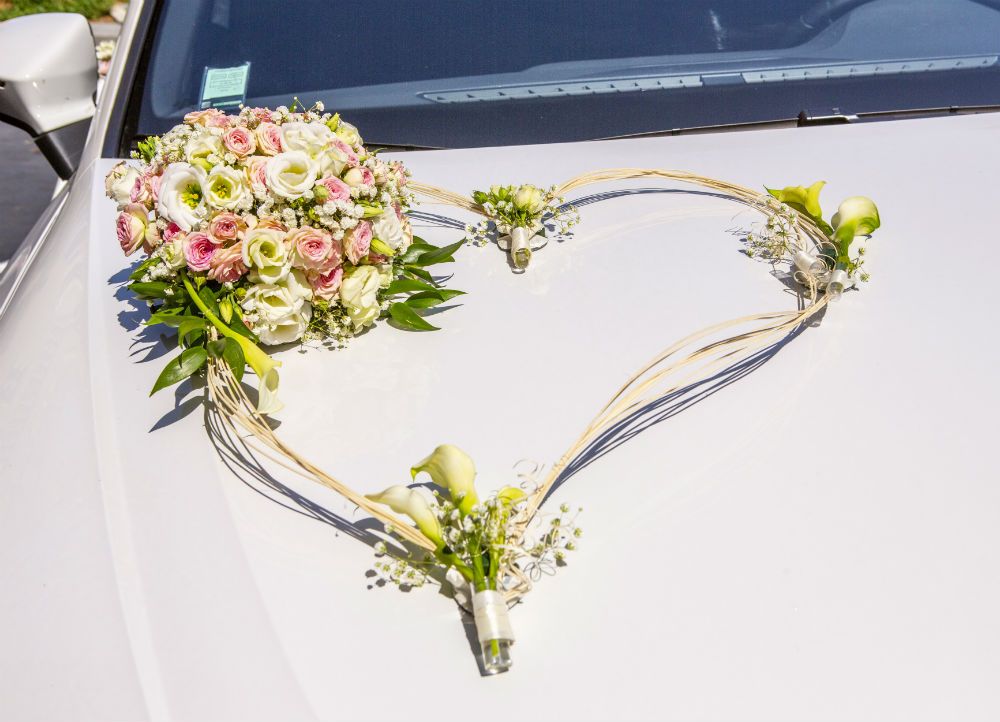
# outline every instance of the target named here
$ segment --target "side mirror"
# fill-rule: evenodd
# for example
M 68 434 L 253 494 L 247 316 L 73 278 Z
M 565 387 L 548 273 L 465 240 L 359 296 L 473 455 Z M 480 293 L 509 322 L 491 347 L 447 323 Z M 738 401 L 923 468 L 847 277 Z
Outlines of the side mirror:
M 20 17 L 0 23 L 0 119 L 29 132 L 42 152 L 62 179 L 68 178 L 78 166 L 95 108 L 94 99 L 98 76 L 94 42 L 88 22 L 82 15 L 65 13 L 43 13 Z

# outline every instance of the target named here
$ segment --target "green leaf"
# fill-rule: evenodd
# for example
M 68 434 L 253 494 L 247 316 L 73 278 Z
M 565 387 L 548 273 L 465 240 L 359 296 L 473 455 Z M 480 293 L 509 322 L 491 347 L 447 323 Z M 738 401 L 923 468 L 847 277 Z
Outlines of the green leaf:
M 197 318 L 184 321 L 178 326 L 178 336 L 182 344 L 189 345 L 194 345 L 196 342 L 193 338 L 191 343 L 187 343 L 187 336 L 193 332 L 203 332 L 207 326 L 207 322 L 203 319 Z
M 134 282 L 129 285 L 129 289 L 139 296 L 147 298 L 166 298 L 166 289 L 172 285 L 168 283 L 157 281 L 151 281 L 149 282 Z
M 222 315 L 217 301 L 215 295 L 207 285 L 199 290 L 198 295 L 213 314 L 218 317 Z
M 433 277 L 430 272 L 423 269 L 412 266 L 405 266 L 405 273 L 416 278 L 422 279 L 433 284 Z
M 165 311 L 161 311 L 151 315 L 146 325 L 164 324 L 173 327 L 179 327 L 186 322 L 199 321 L 205 324 L 205 319 L 201 316 L 177 314 L 172 314 Z
M 258 339 L 255 335 L 244 323 L 240 314 L 237 312 L 233 314 L 232 319 L 227 325 L 233 331 L 256 343 Z
M 419 266 L 425 266 L 454 261 L 452 254 L 465 244 L 465 238 L 452 244 L 437 249 L 432 251 L 428 251 L 420 255 L 414 263 Z
M 389 310 L 390 315 L 397 324 L 404 328 L 411 330 L 429 331 L 438 329 L 420 316 L 411 308 L 404 303 L 398 302 L 390 305 Z
M 411 244 L 401 258 L 404 264 L 416 262 L 422 254 L 429 251 L 438 250 L 438 247 L 421 240 L 414 238 Z
M 139 281 L 149 268 L 156 263 L 159 259 L 152 257 L 145 260 L 137 266 L 135 270 L 130 274 L 129 279 L 131 281 Z
M 241 381 L 244 374 L 246 362 L 240 345 L 233 339 L 226 337 L 211 342 L 207 345 L 210 354 L 214 357 L 223 359 L 230 367 L 237 381 Z
M 450 289 L 434 289 L 436 290 L 416 293 L 412 294 L 404 303 L 412 308 L 416 308 L 421 309 L 433 307 L 459 295 L 464 295 L 464 292 Z
M 400 278 L 392 282 L 387 289 L 387 294 L 391 296 L 403 293 L 418 291 L 432 291 L 437 290 L 435 286 L 420 280 L 414 279 Z
M 176 384 L 192 375 L 202 367 L 207 359 L 208 353 L 204 347 L 199 346 L 184 350 L 181 354 L 170 361 L 163 370 L 157 379 L 150 393 L 150 397 L 161 389 Z

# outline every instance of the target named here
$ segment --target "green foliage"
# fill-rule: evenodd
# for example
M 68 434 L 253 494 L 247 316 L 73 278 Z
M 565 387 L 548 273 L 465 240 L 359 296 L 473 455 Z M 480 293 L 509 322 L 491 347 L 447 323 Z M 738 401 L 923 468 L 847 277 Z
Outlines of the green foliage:
M 114 0 L 9 0 L 5 2 L 0 2 L 0 21 L 31 14 L 50 12 L 79 13 L 92 20 L 99 18 L 108 14 Z

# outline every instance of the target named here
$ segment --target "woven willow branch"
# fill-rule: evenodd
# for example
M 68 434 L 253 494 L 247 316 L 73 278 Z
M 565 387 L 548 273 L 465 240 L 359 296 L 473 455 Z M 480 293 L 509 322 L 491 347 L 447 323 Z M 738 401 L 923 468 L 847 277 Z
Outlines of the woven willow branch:
M 792 311 L 755 314 L 714 325 L 691 335 L 670 346 L 639 370 L 615 393 L 530 494 L 510 540 L 514 545 L 523 537 L 542 504 L 562 474 L 579 455 L 611 429 L 644 409 L 679 391 L 708 380 L 721 369 L 737 365 L 778 342 L 826 308 L 828 296 L 819 294 L 815 283 L 807 279 L 807 293 L 800 297 L 800 308 Z M 435 545 L 400 517 L 386 511 L 292 450 L 257 411 L 226 363 L 213 357 L 208 366 L 208 393 L 228 426 L 238 432 L 238 426 L 250 434 L 253 447 L 281 465 L 339 493 L 378 520 L 393 527 L 398 534 L 416 546 L 432 551 Z M 683 171 L 653 169 L 619 168 L 578 175 L 555 188 L 557 197 L 587 185 L 612 181 L 649 178 L 672 180 L 717 190 L 769 216 L 776 214 L 781 206 L 765 192 Z M 419 182 L 410 182 L 409 189 L 431 199 L 485 216 L 484 208 L 466 196 Z M 825 234 L 806 216 L 798 213 L 794 221 L 800 251 L 814 252 L 829 242 Z M 515 582 L 505 595 L 512 601 L 530 590 L 530 582 L 509 556 L 504 571 Z M 705 341 L 718 334 L 740 328 L 744 329 L 720 340 Z

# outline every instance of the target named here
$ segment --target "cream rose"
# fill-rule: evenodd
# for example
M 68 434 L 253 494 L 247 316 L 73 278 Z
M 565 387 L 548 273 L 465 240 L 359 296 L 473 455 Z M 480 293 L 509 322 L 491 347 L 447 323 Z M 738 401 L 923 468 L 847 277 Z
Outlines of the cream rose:
M 263 344 L 272 345 L 294 342 L 301 338 L 306 329 L 311 318 L 312 306 L 286 284 L 276 284 L 264 283 L 251 286 L 241 303 L 245 311 L 256 316 L 252 326 Z
M 407 243 L 406 230 L 402 221 L 394 209 L 389 209 L 373 220 L 372 225 L 373 235 L 395 251 L 399 250 Z
M 243 242 L 242 253 L 244 264 L 252 271 L 251 280 L 260 281 L 266 284 L 274 284 L 280 281 L 287 275 L 289 267 L 287 250 L 284 241 L 284 232 L 273 228 L 263 228 L 259 226 L 246 232 Z
M 157 207 L 158 215 L 176 224 L 181 230 L 189 231 L 198 226 L 207 214 L 203 185 L 207 176 L 203 169 L 183 162 L 178 162 L 168 165 L 161 179 Z
M 207 158 L 212 154 L 221 158 L 225 151 L 221 139 L 217 136 L 206 132 L 202 132 L 188 140 L 184 147 L 184 155 L 189 163 L 210 170 L 215 164 Z
M 208 174 L 205 186 L 205 199 L 208 205 L 216 209 L 232 211 L 241 208 L 248 207 L 251 203 L 251 192 L 243 173 L 236 169 L 222 165 L 218 165 Z
M 106 196 L 115 201 L 120 208 L 129 203 L 131 192 L 139 176 L 138 171 L 123 161 L 115 165 L 107 175 L 105 179 Z
M 357 330 L 374 323 L 381 311 L 377 296 L 383 278 L 376 267 L 370 266 L 357 266 L 345 272 L 340 285 L 340 300 Z
M 335 146 L 336 137 L 325 124 L 314 122 L 293 122 L 284 124 L 281 128 L 283 145 L 286 151 L 300 151 L 306 153 L 315 163 L 319 174 L 324 175 L 331 174 L 339 176 L 348 162 L 348 155 Z
M 317 166 L 305 152 L 299 151 L 290 151 L 276 155 L 267 162 L 265 173 L 268 188 L 277 195 L 287 199 L 292 200 L 302 197 L 305 192 L 313 188 L 317 175 Z

